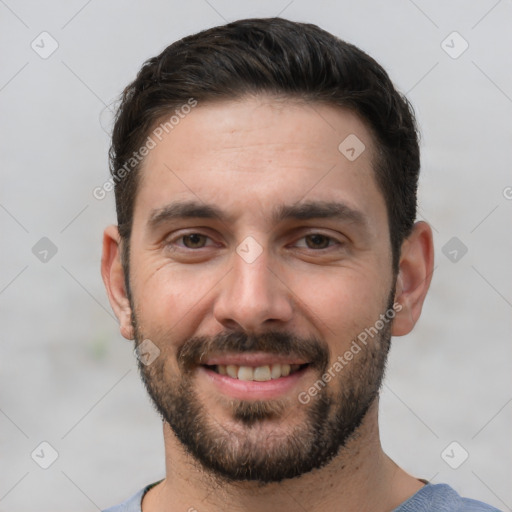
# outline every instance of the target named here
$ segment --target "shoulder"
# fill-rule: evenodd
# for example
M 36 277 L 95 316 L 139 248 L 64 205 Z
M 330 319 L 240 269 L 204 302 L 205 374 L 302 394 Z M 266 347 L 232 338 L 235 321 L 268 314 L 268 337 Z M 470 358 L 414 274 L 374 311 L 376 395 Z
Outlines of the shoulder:
M 392 512 L 492 512 L 501 512 L 494 507 L 476 500 L 461 497 L 455 490 L 448 485 L 444 484 L 427 484 L 409 499 Z
M 141 508 L 142 500 L 147 491 L 160 482 L 155 482 L 145 487 L 126 500 L 119 504 L 103 510 L 102 512 L 141 512 Z

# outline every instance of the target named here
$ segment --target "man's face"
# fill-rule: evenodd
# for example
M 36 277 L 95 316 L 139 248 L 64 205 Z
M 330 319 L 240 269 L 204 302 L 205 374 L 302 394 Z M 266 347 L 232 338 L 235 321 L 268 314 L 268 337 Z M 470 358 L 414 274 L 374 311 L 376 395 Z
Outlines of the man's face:
M 374 180 L 371 134 L 355 114 L 323 105 L 309 105 L 263 97 L 196 106 L 146 157 L 137 194 L 130 245 L 130 281 L 133 328 L 138 346 L 148 338 L 161 352 L 150 365 L 139 364 L 147 388 L 158 409 L 186 449 L 207 468 L 230 480 L 252 479 L 267 482 L 296 476 L 326 464 L 355 432 L 377 395 L 389 346 L 390 321 L 352 351 L 354 358 L 343 357 L 360 334 L 375 326 L 393 303 L 394 280 L 385 201 Z M 339 152 L 338 146 L 350 135 L 355 135 L 367 148 L 354 160 L 352 151 Z M 330 369 L 330 378 L 321 378 Z

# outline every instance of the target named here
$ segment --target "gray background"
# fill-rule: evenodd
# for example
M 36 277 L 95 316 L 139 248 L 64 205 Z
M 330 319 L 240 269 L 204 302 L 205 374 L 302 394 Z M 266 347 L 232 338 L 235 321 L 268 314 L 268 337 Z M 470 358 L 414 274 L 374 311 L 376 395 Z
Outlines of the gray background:
M 512 511 L 512 456 L 511 317 L 512 194 L 511 157 L 512 69 L 510 65 L 512 1 L 456 1 L 290 1 L 231 2 L 227 0 L 155 1 L 151 2 L 89 1 L 47 2 L 0 0 L 2 60 L 0 79 L 2 185 L 0 191 L 1 254 L 0 265 L 0 511 L 94 511 L 118 502 L 165 474 L 161 424 L 139 381 L 131 344 L 119 335 L 99 274 L 102 228 L 115 220 L 112 194 L 98 202 L 91 192 L 107 178 L 108 131 L 111 120 L 108 108 L 144 61 L 178 38 L 210 26 L 245 17 L 281 15 L 290 19 L 315 23 L 366 50 L 387 69 L 395 83 L 414 103 L 422 133 L 422 164 L 420 216 L 430 222 L 435 232 L 436 268 L 430 293 L 417 329 L 407 337 L 395 339 L 382 398 L 382 439 L 385 450 L 403 467 L 416 476 L 450 484 L 464 494 Z M 31 46 L 32 40 L 39 53 L 49 52 L 52 43 L 45 31 L 59 44 L 56 52 L 44 59 Z M 47 470 L 39 466 L 51 462 L 52 448 L 38 446 L 46 440 L 59 455 Z M 43 237 L 50 239 L 58 253 L 44 252 L 47 242 L 37 242 Z

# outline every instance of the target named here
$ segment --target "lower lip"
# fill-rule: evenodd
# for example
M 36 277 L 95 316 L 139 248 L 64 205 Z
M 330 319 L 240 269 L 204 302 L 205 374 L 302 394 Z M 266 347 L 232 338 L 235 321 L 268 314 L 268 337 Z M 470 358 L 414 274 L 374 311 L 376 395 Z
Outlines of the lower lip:
M 233 398 L 244 400 L 251 399 L 257 400 L 278 398 L 296 388 L 300 380 L 305 374 L 309 370 L 309 366 L 299 370 L 285 377 L 281 377 L 277 379 L 272 379 L 268 381 L 246 381 L 232 378 L 226 375 L 222 375 L 201 365 L 198 369 L 200 376 L 204 376 L 211 383 L 222 393 Z

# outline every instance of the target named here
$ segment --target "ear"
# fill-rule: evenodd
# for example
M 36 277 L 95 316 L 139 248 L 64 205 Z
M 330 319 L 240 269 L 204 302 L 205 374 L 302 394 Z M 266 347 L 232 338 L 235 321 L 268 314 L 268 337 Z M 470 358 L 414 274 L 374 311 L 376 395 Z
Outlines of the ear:
M 103 237 L 103 248 L 101 264 L 101 272 L 110 303 L 120 324 L 120 331 L 123 337 L 130 340 L 134 338 L 133 327 L 131 321 L 131 317 L 132 313 L 125 287 L 125 276 L 121 261 L 121 240 L 117 226 L 111 225 L 105 229 Z
M 401 336 L 410 333 L 420 316 L 423 304 L 432 279 L 434 255 L 432 230 L 428 224 L 422 221 L 416 223 L 411 234 L 402 244 L 399 266 L 399 271 L 396 284 L 395 302 L 403 306 L 396 315 L 393 322 L 392 335 Z

